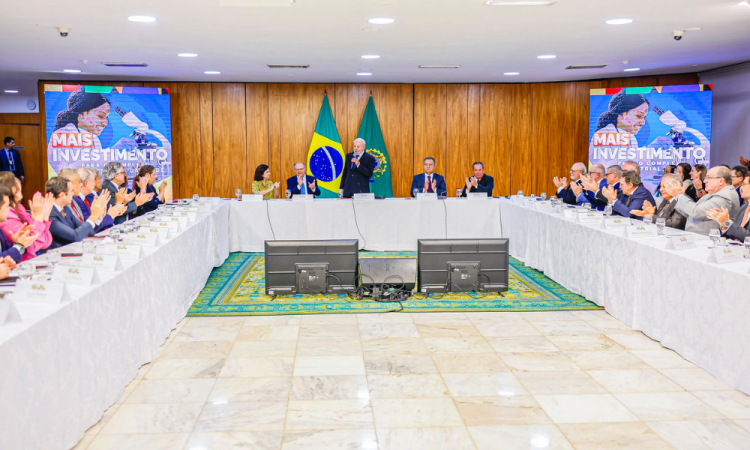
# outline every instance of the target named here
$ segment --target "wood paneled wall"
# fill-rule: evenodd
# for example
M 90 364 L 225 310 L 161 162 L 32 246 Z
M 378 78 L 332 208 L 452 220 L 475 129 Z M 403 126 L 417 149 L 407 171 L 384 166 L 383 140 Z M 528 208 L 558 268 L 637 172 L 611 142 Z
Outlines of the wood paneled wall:
M 249 193 L 255 169 L 259 164 L 269 164 L 275 181 L 293 176 L 293 163 L 305 161 L 324 93 L 328 94 L 344 150 L 349 151 L 371 92 L 373 97 L 390 158 L 394 196 L 408 196 L 413 174 L 422 172 L 422 160 L 427 156 L 435 157 L 438 173 L 445 174 L 449 195 L 455 195 L 455 191 L 472 172 L 471 162 L 483 161 L 486 173 L 495 177 L 495 195 L 507 195 L 521 189 L 527 192 L 553 192 L 552 177 L 566 175 L 574 161 L 587 161 L 589 90 L 593 88 L 688 84 L 699 83 L 697 74 L 682 74 L 590 81 L 528 84 L 325 84 L 108 82 L 85 82 L 94 85 L 145 86 L 170 88 L 172 101 L 174 192 L 176 197 L 188 197 L 194 194 L 233 197 L 236 187 Z M 0 136 L 11 135 L 26 149 L 23 153 L 27 191 L 42 190 L 46 179 L 46 149 L 43 122 L 43 85 L 67 82 L 39 82 L 41 114 L 0 114 Z

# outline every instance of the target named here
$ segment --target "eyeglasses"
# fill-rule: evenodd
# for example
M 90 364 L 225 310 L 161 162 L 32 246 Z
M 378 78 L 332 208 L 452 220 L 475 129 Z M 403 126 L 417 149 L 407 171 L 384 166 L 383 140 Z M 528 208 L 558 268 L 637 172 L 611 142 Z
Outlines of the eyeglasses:
M 716 177 L 706 176 L 705 178 L 706 180 L 711 179 L 721 179 L 724 177 Z

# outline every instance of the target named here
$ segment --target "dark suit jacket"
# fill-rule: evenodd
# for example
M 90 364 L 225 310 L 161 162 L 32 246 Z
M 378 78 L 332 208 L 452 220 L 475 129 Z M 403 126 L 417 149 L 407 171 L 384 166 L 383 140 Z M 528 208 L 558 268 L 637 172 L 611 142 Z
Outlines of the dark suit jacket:
M 744 205 L 745 203 L 744 199 L 742 198 L 741 191 L 741 186 L 737 188 L 736 187 L 736 191 L 740 199 L 740 206 Z
M 287 179 L 287 188 L 292 193 L 290 198 L 297 194 L 301 194 L 300 190 L 298 186 L 297 175 Z M 305 183 L 306 183 L 305 189 L 307 194 L 311 194 L 316 197 L 321 195 L 321 191 L 316 181 L 316 188 L 314 192 L 310 192 L 309 184 L 316 180 L 312 175 L 306 175 Z
M 409 191 L 411 196 L 414 197 L 413 193 L 416 188 L 420 193 L 425 193 L 424 187 L 426 176 L 423 172 L 414 176 L 413 178 L 413 182 Z M 444 177 L 438 174 L 434 173 L 432 175 L 434 181 L 436 181 L 436 188 L 435 192 L 439 195 L 447 195 L 446 183 Z
M 343 189 L 345 198 L 351 198 L 356 193 L 370 193 L 370 179 L 374 171 L 376 161 L 374 157 L 370 155 L 365 151 L 360 158 L 360 163 L 358 167 L 350 161 L 354 156 L 353 152 L 347 153 L 344 162 L 344 168 L 341 177 L 340 189 Z
M 677 199 L 673 199 L 670 201 L 665 200 L 655 212 L 653 219 L 654 223 L 659 218 L 665 219 L 666 225 L 668 227 L 683 230 L 685 229 L 687 218 L 677 211 L 675 207 L 677 203 Z
M 608 199 L 602 194 L 603 186 L 595 194 L 595 200 L 597 201 L 597 205 L 601 205 L 603 210 L 608 203 Z M 618 182 L 613 185 L 613 188 L 617 194 L 618 199 L 621 197 L 622 193 L 619 182 Z
M 747 225 L 743 228 L 741 226 L 741 222 L 744 217 L 745 212 L 750 206 L 750 204 L 746 202 L 739 210 L 737 215 L 732 224 L 722 235 L 728 238 L 738 240 L 743 243 L 746 237 L 750 236 L 750 219 Z
M 14 175 L 18 178 L 24 177 L 24 170 L 21 157 L 19 151 L 15 149 L 10 149 L 10 155 L 13 160 L 15 166 Z M 7 154 L 5 148 L 1 148 L 0 151 L 0 171 L 10 171 L 10 162 Z
M 1 249 L 0 257 L 4 258 L 5 256 L 9 256 L 17 262 L 20 262 L 22 257 L 21 253 L 18 248 L 14 247 L 13 243 L 8 241 L 5 237 L 5 233 L 0 230 L 0 251 Z
M 86 237 L 94 234 L 94 228 L 90 223 L 86 222 L 81 223 L 75 217 L 73 212 L 69 206 L 64 207 L 65 217 L 55 208 L 53 207 L 50 217 L 51 224 L 50 230 L 53 237 L 53 241 L 48 250 L 66 245 L 75 242 L 81 241 Z
M 494 186 L 494 178 L 484 173 L 484 176 L 479 180 L 476 188 L 473 186 L 469 192 L 487 192 L 487 197 L 492 197 L 492 193 Z M 464 186 L 462 193 L 462 197 L 466 197 L 466 187 Z
M 642 220 L 642 217 L 637 216 L 630 214 L 630 210 L 638 210 L 642 209 L 643 203 L 647 200 L 654 206 L 656 203 L 650 191 L 642 185 L 640 185 L 635 189 L 631 195 L 622 194 L 619 199 L 614 202 L 613 207 L 613 211 L 623 216 L 633 218 L 638 220 Z
M 558 196 L 564 203 L 573 205 L 577 205 L 578 201 L 576 196 L 573 191 L 570 185 L 556 193 L 559 195 Z M 578 180 L 574 182 L 579 185 L 582 185 L 582 181 Z
M 102 188 L 99 192 L 99 196 L 105 189 L 110 192 L 111 196 L 107 206 L 114 206 L 116 203 L 116 195 L 120 188 L 111 181 L 105 179 L 102 183 Z M 126 213 L 120 216 L 115 219 L 115 224 L 119 224 L 127 220 L 127 216 L 136 212 L 137 206 L 134 201 L 127 204 L 127 209 Z
M 163 203 L 159 200 L 157 191 L 153 185 L 147 185 L 146 193 L 152 193 L 154 194 L 153 198 L 149 201 L 137 207 L 136 213 L 130 218 L 141 216 L 147 213 L 158 209 L 158 207 Z M 136 194 L 140 193 L 140 189 L 137 185 L 134 187 Z
M 73 197 L 73 201 L 75 201 L 79 206 L 83 214 L 84 221 L 90 217 L 91 213 L 90 207 L 79 197 Z M 95 233 L 97 233 L 112 226 L 113 226 L 113 220 L 110 215 L 105 215 L 101 222 L 95 229 Z

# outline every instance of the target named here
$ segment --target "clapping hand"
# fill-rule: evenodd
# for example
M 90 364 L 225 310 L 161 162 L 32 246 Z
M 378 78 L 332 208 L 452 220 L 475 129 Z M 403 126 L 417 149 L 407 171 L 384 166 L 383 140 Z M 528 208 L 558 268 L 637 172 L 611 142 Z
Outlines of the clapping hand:
M 110 194 L 107 190 L 102 195 L 95 199 L 90 208 L 91 212 L 89 219 L 95 222 L 102 218 L 104 215 L 106 210 L 106 206 L 111 196 L 106 194 Z
M 125 188 L 120 188 L 116 194 L 115 193 L 116 199 L 116 203 L 123 203 L 121 204 L 127 203 L 125 199 L 127 195 L 127 189 Z M 102 190 L 102 192 L 107 192 L 106 190 Z
M 572 185 L 571 183 L 571 188 L 575 196 L 578 197 L 583 191 L 583 187 L 582 187 L 577 183 L 573 183 Z
M 423 192 L 427 192 L 429 189 L 429 183 L 426 179 L 424 185 L 422 193 Z
M 664 186 L 666 191 L 673 197 L 675 197 L 684 193 L 685 189 L 680 181 L 674 180 L 666 180 Z
M 140 194 L 136 195 L 135 200 L 136 206 L 140 206 L 149 201 L 154 197 L 154 193 L 146 193 L 146 192 L 142 190 Z
M 297 177 L 297 181 L 298 189 L 301 189 L 302 185 L 303 187 L 304 179 L 304 175 L 298 175 Z
M 159 187 L 159 191 L 160 193 L 164 193 L 166 190 L 168 186 L 168 182 L 167 180 L 163 180 L 160 184 Z
M 606 186 L 602 191 L 602 193 L 610 202 L 614 202 L 617 198 L 617 194 L 613 187 L 611 186 Z
M 563 188 L 567 187 L 568 182 L 566 177 L 561 178 L 555 177 L 554 176 L 553 181 L 553 182 L 557 188 Z
M 314 179 L 312 182 L 308 184 L 308 187 L 311 192 L 315 192 L 316 188 L 316 182 Z
M 699 176 L 692 179 L 694 185 L 696 189 L 696 190 L 700 190 L 704 188 L 704 183 L 700 178 Z
M 643 204 L 641 210 L 630 210 L 631 214 L 641 217 L 642 217 L 646 215 L 654 215 L 655 213 L 655 208 L 647 199 Z
M 432 190 L 433 192 L 437 192 L 436 189 L 437 185 L 437 181 L 433 179 L 432 182 Z
M 9 275 L 12 270 L 12 268 L 3 261 L 0 261 L 0 280 L 2 280 L 7 279 Z
M 478 186 L 478 181 L 476 177 L 470 177 L 471 186 L 475 188 Z
M 144 192 L 147 190 L 147 186 L 149 177 L 140 177 L 137 184 L 140 192 Z
M 36 192 L 33 196 L 31 200 L 28 201 L 29 207 L 30 212 L 33 220 L 38 221 L 44 221 L 45 219 L 43 218 L 45 203 L 45 199 L 40 192 Z
M 3 257 L 5 258 L 0 258 L 0 263 L 3 263 L 7 265 L 12 269 L 16 269 L 17 265 L 15 261 L 12 257 L 8 256 Z
M 120 204 L 116 204 L 111 206 L 110 206 L 107 211 L 107 215 L 109 215 L 113 220 L 117 217 L 121 216 L 123 214 L 127 211 L 127 207 L 124 205 Z
M 465 181 L 466 185 L 466 191 L 469 192 L 472 187 L 472 182 L 470 178 L 468 176 Z
M 729 212 L 726 208 L 722 207 L 720 208 L 715 208 L 706 212 L 706 216 L 710 219 L 715 221 L 722 225 L 726 222 L 730 220 Z
M 31 232 L 34 228 L 28 225 L 24 225 L 15 233 L 10 233 L 11 238 L 13 242 L 20 245 L 24 247 L 28 247 L 38 238 L 39 234 L 32 234 Z
M 599 183 L 596 181 L 592 180 L 589 176 L 583 175 L 578 179 L 580 179 L 582 183 L 586 190 L 592 191 L 596 192 L 599 188 Z

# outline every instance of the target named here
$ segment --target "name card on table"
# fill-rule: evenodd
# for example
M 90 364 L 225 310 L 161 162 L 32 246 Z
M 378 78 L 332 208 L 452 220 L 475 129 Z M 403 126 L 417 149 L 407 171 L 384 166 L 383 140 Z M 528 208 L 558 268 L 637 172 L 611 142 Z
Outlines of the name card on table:
M 552 211 L 552 205 L 551 201 L 536 201 L 534 205 L 534 209 L 540 211 Z
M 263 201 L 263 196 L 259 194 L 243 194 L 242 197 L 242 201 L 252 201 L 256 202 Z
M 352 198 L 356 201 L 371 200 L 375 200 L 374 195 L 374 193 L 355 193 Z
M 581 212 L 577 214 L 577 218 L 580 223 L 598 223 L 602 222 L 604 216 L 602 212 L 590 211 L 588 212 Z
M 419 200 L 437 200 L 437 193 L 417 193 L 416 199 Z
M 512 196 L 511 199 L 512 203 L 517 204 L 523 204 L 525 200 L 526 199 L 522 196 Z
M 291 198 L 293 202 L 310 202 L 314 200 L 314 195 L 310 194 L 300 195 L 302 194 L 296 194 Z
M 12 301 L 0 299 L 0 326 L 1 326 L 7 323 L 15 323 L 22 322 L 22 319 L 15 305 Z
M 96 275 L 96 269 L 93 267 L 77 266 L 58 264 L 55 268 L 52 277 L 52 281 L 66 283 L 73 285 L 85 286 L 89 286 L 93 284 L 99 283 L 98 277 Z
M 566 219 L 575 219 L 579 212 L 577 209 L 565 208 L 566 209 L 562 209 L 563 217 Z
M 149 226 L 141 226 L 138 231 L 141 233 L 153 233 L 158 234 L 160 241 L 164 241 L 168 239 L 170 231 L 168 227 L 154 227 L 152 222 Z
M 678 251 L 687 249 L 696 248 L 695 236 L 691 235 L 684 235 L 680 236 L 673 236 L 669 237 L 669 241 L 667 245 L 666 249 L 674 250 Z
M 190 212 L 197 213 L 198 211 L 197 205 L 196 207 L 188 206 L 175 206 L 174 209 L 175 212 Z
M 80 264 L 89 267 L 93 267 L 101 271 L 111 272 L 123 270 L 123 267 L 118 255 L 109 254 L 85 253 L 82 257 Z
M 211 211 L 212 209 L 212 204 L 209 202 L 200 202 L 196 204 L 198 211 Z
M 157 233 L 148 233 L 138 231 L 140 232 L 126 234 L 124 238 L 125 242 L 123 243 L 130 245 L 135 244 L 140 245 L 144 247 L 156 247 L 158 244 L 158 237 L 159 237 Z
M 468 192 L 466 198 L 469 200 L 485 200 L 488 198 L 487 193 L 488 192 Z
M 197 216 L 197 211 L 175 211 L 173 216 L 180 217 L 184 217 L 188 219 L 188 222 L 193 222 L 196 220 Z
M 526 207 L 527 208 L 533 208 L 537 201 L 533 199 L 525 199 L 522 206 Z
M 122 260 L 138 260 L 143 256 L 142 247 L 141 245 L 121 244 L 109 244 L 106 246 L 110 253 L 114 255 L 118 255 Z
M 150 224 L 150 228 L 167 228 L 170 233 L 177 233 L 179 230 L 179 222 L 165 221 L 155 221 Z
M 743 261 L 744 257 L 742 247 L 736 246 L 720 246 L 708 249 L 710 250 L 708 262 L 722 264 L 726 263 Z
M 644 224 L 640 225 L 633 225 L 626 227 L 625 236 L 631 238 L 654 237 L 658 237 L 658 228 L 654 225 L 649 225 Z
M 213 205 L 219 204 L 219 203 L 221 199 L 220 197 L 200 197 L 200 202 L 205 202 L 209 203 Z
M 188 217 L 181 216 L 175 215 L 168 216 L 156 216 L 154 220 L 160 222 L 171 222 L 178 223 L 181 228 L 187 228 L 189 221 Z
M 16 288 L 12 297 L 17 301 L 30 302 L 49 303 L 56 304 L 71 300 L 64 283 L 51 281 L 43 281 L 21 280 L 19 279 L 16 284 Z
M 624 217 L 612 217 L 604 219 L 604 223 L 605 229 L 614 229 L 627 227 L 631 226 L 631 219 Z

